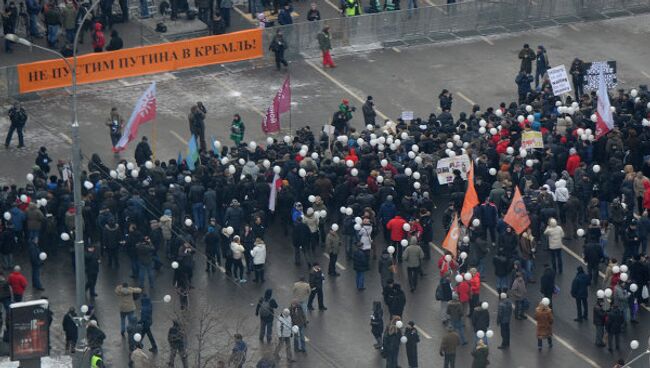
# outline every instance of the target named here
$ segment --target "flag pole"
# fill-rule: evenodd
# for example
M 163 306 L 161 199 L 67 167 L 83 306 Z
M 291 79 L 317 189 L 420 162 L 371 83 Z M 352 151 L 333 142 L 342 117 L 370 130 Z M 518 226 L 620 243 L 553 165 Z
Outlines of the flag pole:
M 292 93 L 290 97 L 289 110 L 289 116 L 290 136 L 292 135 Z M 288 75 L 289 82 L 290 84 L 290 71 Z
M 152 133 L 152 137 L 153 141 L 152 142 L 153 159 L 155 162 L 156 156 L 157 136 L 157 119 L 154 119 L 153 124 Z

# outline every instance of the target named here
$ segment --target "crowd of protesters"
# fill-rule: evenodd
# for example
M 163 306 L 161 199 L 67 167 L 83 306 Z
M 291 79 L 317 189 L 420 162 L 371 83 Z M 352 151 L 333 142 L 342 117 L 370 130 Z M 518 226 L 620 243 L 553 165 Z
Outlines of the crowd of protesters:
M 336 261 L 340 254 L 351 259 L 356 275 L 356 288 L 361 292 L 366 288 L 364 275 L 371 267 L 379 270 L 384 303 L 373 303 L 372 333 L 388 367 L 396 368 L 401 344 L 405 344 L 410 366 L 417 367 L 417 328 L 413 322 L 402 322 L 406 296 L 394 273 L 403 266 L 407 272 L 410 292 L 416 291 L 423 263 L 432 259 L 440 270 L 440 285 L 436 291 L 441 317 L 448 329 L 440 348 L 446 366 L 454 367 L 458 345 L 466 345 L 465 322 L 472 324 L 474 368 L 488 365 L 490 316 L 481 287 L 487 262 L 493 262 L 499 297 L 497 321 L 503 338 L 499 348 L 508 349 L 511 318 L 526 319 L 526 311 L 533 302 L 539 350 L 544 339 L 552 347 L 554 298 L 558 297 L 554 276 L 564 273 L 562 253 L 567 240 L 583 242 L 585 267 L 578 267 L 570 292 L 577 305 L 576 321 L 588 320 L 587 296 L 592 292 L 598 299 L 592 310 L 592 321 L 597 329 L 594 344 L 618 350 L 627 323 L 636 323 L 640 305 L 648 302 L 649 267 L 647 243 L 650 232 L 650 94 L 644 86 L 611 97 L 615 128 L 599 139 L 594 139 L 596 93 L 581 95 L 579 100 L 555 97 L 542 72 L 539 88 L 527 92 L 519 101 L 482 109 L 476 104 L 470 112 L 452 116 L 453 96 L 446 90 L 439 95 L 441 113 L 408 121 L 376 121 L 372 96 L 362 108 L 364 125 L 360 130 L 351 125 L 355 108 L 345 99 L 333 117 L 333 135 L 301 129 L 293 136 L 266 139 L 264 144 L 244 140 L 243 122 L 236 116 L 233 143 L 214 141 L 210 150 L 203 141 L 196 163 L 185 159 L 153 160 L 146 137 L 137 145 L 135 163 L 124 158 L 115 169 L 106 166 L 98 154 L 91 155 L 78 183 L 73 183 L 70 166 L 62 160 L 55 166 L 43 146 L 25 182 L 4 187 L 0 193 L 1 224 L 0 251 L 5 270 L 14 269 L 5 281 L 3 304 L 20 300 L 28 284 L 12 255 L 26 253 L 30 258 L 33 289 L 43 290 L 38 272 L 44 253 L 56 258 L 58 248 L 72 246 L 75 230 L 72 185 L 82 186 L 87 292 L 92 301 L 100 269 L 98 259 L 107 260 L 103 268 L 117 268 L 122 252 L 130 260 L 127 269 L 139 287 L 120 284 L 114 291 L 120 302 L 121 334 L 149 336 L 154 354 L 158 350 L 151 331 L 151 303 L 145 292 L 156 287 L 155 271 L 171 263 L 180 307 L 188 310 L 197 259 L 212 273 L 220 266 L 231 279 L 244 285 L 252 272 L 256 282 L 265 283 L 266 231 L 271 225 L 292 236 L 295 267 L 305 267 L 310 276 L 294 284 L 294 300 L 276 316 L 274 312 L 280 306 L 269 289 L 257 304 L 261 341 L 271 342 L 273 329 L 277 335 L 276 359 L 285 344 L 287 361 L 294 361 L 290 339 L 295 338 L 294 352 L 305 351 L 303 328 L 316 298 L 318 309 L 325 311 L 323 284 L 325 268 L 329 277 L 337 277 Z M 443 158 L 467 155 L 473 166 L 474 184 L 480 204 L 474 208 L 470 227 L 459 223 L 457 251 L 437 255 L 433 246 L 433 203 L 448 199 L 441 224 L 447 231 L 462 208 L 467 184 L 462 171 L 454 170 L 449 184 L 439 184 L 436 164 Z M 517 189 L 521 192 L 531 225 L 519 235 L 503 220 Z M 178 354 L 187 368 L 187 338 L 181 321 L 174 321 L 168 337 L 171 348 L 170 367 Z M 544 149 L 521 149 L 522 133 L 532 130 L 542 132 Z M 95 321 L 87 331 L 97 349 L 105 337 Z M 135 361 L 147 359 L 139 339 L 130 345 Z M 551 264 L 535 264 L 536 254 L 549 251 Z M 142 294 L 141 318 L 137 318 L 133 294 Z M 540 298 L 528 300 L 530 288 L 539 281 Z M 321 270 L 320 248 L 329 255 L 329 264 Z M 245 343 L 239 338 L 237 359 L 245 358 Z M 71 310 L 66 330 L 75 341 Z M 622 247 L 623 257 L 607 256 Z

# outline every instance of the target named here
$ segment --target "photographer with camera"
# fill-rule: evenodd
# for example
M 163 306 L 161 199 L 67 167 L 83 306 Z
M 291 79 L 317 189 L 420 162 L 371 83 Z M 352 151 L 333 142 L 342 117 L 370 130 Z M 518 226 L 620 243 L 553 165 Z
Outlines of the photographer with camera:
M 345 122 L 344 133 L 344 134 L 348 134 L 350 126 L 349 127 L 349 122 L 353 117 L 352 113 L 356 111 L 356 107 L 352 106 L 350 106 L 349 101 L 348 99 L 343 99 L 341 104 L 339 105 L 339 109 L 340 115 Z

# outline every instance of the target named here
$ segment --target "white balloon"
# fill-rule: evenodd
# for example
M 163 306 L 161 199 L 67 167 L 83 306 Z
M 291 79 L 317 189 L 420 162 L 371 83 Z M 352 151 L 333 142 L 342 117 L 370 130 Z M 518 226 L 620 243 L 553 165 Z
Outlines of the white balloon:
M 237 169 L 236 168 L 234 165 L 229 165 L 228 170 L 229 173 L 231 174 L 235 174 Z
M 80 311 L 84 314 L 88 312 L 89 308 L 87 305 L 83 305 L 80 307 Z
M 404 247 L 408 246 L 409 242 L 408 244 L 408 240 L 404 239 L 403 238 L 400 242 L 400 244 L 403 248 Z
M 139 333 L 135 333 L 133 336 L 134 341 L 136 342 L 140 342 L 142 339 L 142 335 Z
M 70 240 L 70 236 L 69 234 L 64 232 L 64 233 L 61 234 L 60 237 L 63 241 L 67 241 Z
M 185 183 L 191 183 L 192 179 L 191 176 L 187 175 L 189 176 L 185 176 L 184 179 Z
M 481 308 L 484 310 L 487 310 L 489 306 L 488 302 L 484 302 L 481 304 Z
M 45 261 L 47 258 L 47 254 L 44 252 L 40 252 L 39 254 L 39 258 L 41 261 Z
M 393 255 L 395 251 L 395 247 L 394 246 L 390 246 L 387 248 L 387 252 L 392 255 L 392 253 Z
M 298 154 L 302 157 L 306 157 L 306 156 L 308 152 L 309 151 L 304 150 L 300 150 Z
M 126 168 L 126 166 L 124 164 L 120 163 L 117 167 L 117 171 L 124 172 Z
M 402 344 L 406 344 L 408 342 L 408 338 L 405 336 L 401 336 L 400 341 Z
M 229 236 L 233 234 L 234 232 L 234 228 L 232 226 L 228 226 L 226 229 L 226 232 Z
M 185 226 L 190 227 L 192 226 L 193 222 L 192 220 L 188 218 L 187 220 L 186 218 L 184 222 Z
M 271 137 L 267 137 L 266 141 L 267 145 L 272 145 L 274 143 L 274 139 Z
M 486 332 L 486 336 L 489 338 L 492 338 L 494 334 L 495 333 L 491 330 L 489 330 Z
M 32 173 L 28 173 L 26 176 L 27 181 L 32 182 L 34 179 L 34 175 Z
M 139 175 L 139 171 L 134 169 L 134 170 L 131 171 L 131 175 L 133 178 L 137 178 Z
M 481 134 L 485 134 L 486 132 L 486 128 L 484 127 L 480 127 L 478 131 Z
M 482 127 L 486 127 L 487 125 L 487 124 L 486 120 L 482 119 L 479 122 L 479 126 Z M 499 111 L 501 110 L 496 110 Z
M 476 334 L 477 338 L 482 339 L 485 337 L 485 334 L 483 330 L 480 330 L 476 332 Z
M 110 177 L 114 179 L 118 177 L 118 174 L 116 170 L 111 170 L 110 173 Z
M 584 130 L 584 133 L 588 135 L 591 135 L 592 134 L 592 130 L 588 128 Z
M 300 326 L 295 325 L 292 327 L 292 331 L 294 334 L 298 334 L 300 330 L 299 327 Z
M 148 169 L 152 169 L 154 166 L 152 162 L 150 161 L 146 161 L 145 163 L 145 167 Z
M 346 209 L 346 215 L 348 215 L 349 216 L 353 214 L 353 209 L 349 207 L 347 208 Z
M 382 159 L 381 161 L 381 165 L 382 167 L 386 167 L 388 163 L 389 162 L 385 159 Z
M 489 131 L 491 135 L 496 135 L 498 132 L 499 131 L 495 128 L 490 128 L 490 131 Z
M 243 165 L 247 162 L 242 158 L 241 157 L 238 161 L 239 166 L 240 165 Z
M 630 346 L 631 350 L 636 350 L 639 346 L 639 342 L 637 340 L 633 340 L 630 342 Z
M 577 232 L 577 236 L 582 237 L 585 235 L 585 230 L 583 229 L 578 229 Z
M 444 256 L 444 258 L 446 262 L 450 262 L 452 260 L 452 256 L 448 254 Z
M 415 187 L 413 188 L 417 190 L 421 188 L 421 183 L 419 182 L 414 182 L 413 186 Z
M 602 170 L 601 169 L 600 165 L 594 165 L 592 168 L 592 169 L 594 173 L 598 173 Z
M 453 136 L 453 140 L 455 141 L 459 141 L 461 139 L 460 135 L 457 134 Z
M 404 171 L 404 174 L 408 176 L 411 176 L 413 172 L 412 169 L 407 167 Z
M 378 176 L 377 175 L 376 180 L 378 183 L 383 183 L 384 179 L 383 176 Z
M 463 260 L 465 260 L 467 258 L 468 254 L 465 252 L 461 252 L 460 254 L 460 258 Z
M 4 212 L 4 216 L 3 214 L 4 219 L 8 221 L 11 220 L 12 217 L 10 212 Z
M 171 302 L 171 296 L 167 294 L 168 295 L 164 295 L 163 300 L 166 304 L 167 303 Z
M 218 149 L 220 149 L 222 144 L 221 143 L 219 140 L 215 140 L 213 143 L 214 146 Z
M 450 150 L 448 154 L 450 158 L 452 158 L 456 156 L 456 152 L 452 150 Z
M 334 164 L 339 164 L 340 162 L 340 158 L 338 156 L 334 156 L 332 160 Z
M 395 324 L 397 328 L 402 328 L 403 326 L 403 322 L 398 320 Z
M 411 151 L 408 152 L 408 156 L 410 159 L 414 159 L 416 156 L 415 152 Z
M 534 122 L 535 118 L 534 119 L 534 115 L 528 115 L 526 119 L 529 123 L 530 123 Z
M 638 288 L 638 285 L 634 283 L 630 285 L 630 291 L 633 292 L 637 292 Z
M 470 281 L 472 279 L 472 275 L 468 272 L 466 272 L 463 276 L 466 281 Z
M 229 158 L 227 157 L 223 157 L 220 162 L 221 162 L 222 165 L 225 165 L 229 163 Z
M 473 227 L 478 227 L 481 223 L 479 219 L 478 218 L 474 218 L 476 219 L 473 219 L 472 224 Z
M 285 136 L 284 135 L 283 140 L 286 144 L 289 144 L 291 141 L 291 137 L 289 136 Z
M 530 159 L 526 160 L 526 166 L 529 167 L 533 167 L 534 163 L 534 161 Z
M 546 297 L 544 297 L 541 302 L 543 306 L 549 306 L 550 304 L 550 299 Z
M 458 283 L 462 282 L 463 280 L 463 276 L 461 275 L 456 275 L 455 277 L 455 281 Z
M 596 114 L 592 114 L 590 118 L 591 121 L 593 122 L 597 122 L 597 116 Z
M 418 172 L 413 172 L 412 177 L 414 178 L 412 179 L 419 180 L 421 178 L 421 174 Z
M 281 172 L 281 168 L 278 166 L 274 166 L 273 171 L 275 174 L 279 174 Z
M 257 147 L 257 143 L 255 141 L 251 141 L 250 143 L 249 141 L 248 147 L 251 151 L 256 149 Z
M 20 201 L 23 203 L 27 203 L 29 198 L 28 197 L 27 195 L 23 194 L 20 197 Z
M 410 224 L 406 223 L 403 226 L 403 230 L 407 232 L 409 232 L 411 229 Z
M 502 110 L 501 109 L 497 109 L 496 111 L 495 109 L 495 114 L 497 117 L 501 117 L 503 114 Z
M 620 273 L 620 267 L 618 266 L 614 266 L 612 267 L 612 271 L 615 275 L 616 274 Z
M 305 169 L 301 168 L 300 170 L 299 168 L 299 176 L 303 178 L 307 175 L 305 174 L 307 174 Z
M 524 122 L 525 119 L 523 115 L 519 115 L 517 118 L 517 121 L 520 123 Z
M 419 153 L 419 146 L 415 144 L 413 146 L 412 144 L 411 150 L 417 153 L 418 151 Z
M 352 176 L 356 177 L 358 174 L 358 170 L 355 168 L 353 168 L 350 173 L 351 173 Z
M 525 158 L 527 155 L 527 150 L 522 148 L 519 153 L 520 157 Z
M 449 149 L 453 148 L 454 144 L 451 142 L 447 142 L 447 144 L 446 144 Z
M 624 264 L 620 266 L 620 272 L 625 273 L 629 272 L 628 271 L 628 266 Z
M 352 167 L 354 166 L 354 162 L 351 160 L 346 160 L 346 166 L 351 168 Z
M 464 236 L 462 239 L 462 242 L 467 244 L 468 242 L 469 244 L 470 238 L 468 236 Z
M 126 167 L 128 170 L 132 170 L 136 167 L 135 166 L 133 163 L 129 162 L 128 162 L 126 166 Z
M 497 172 L 496 168 L 491 168 L 489 169 L 489 173 L 491 176 L 495 176 L 497 173 Z
M 171 264 L 172 269 L 178 269 L 179 265 L 179 263 L 175 261 L 174 260 Z
M 356 224 L 362 224 L 363 220 L 361 217 L 357 216 L 354 220 Z
M 610 109 L 612 113 L 615 113 L 616 111 L 616 107 L 614 106 L 610 106 Z
M 416 158 L 415 156 L 415 160 L 416 164 L 421 165 L 423 161 L 422 157 L 421 156 L 417 156 Z
M 315 198 L 316 199 L 314 195 L 309 195 L 308 197 L 308 201 L 311 203 L 315 202 Z
M 526 111 L 528 112 L 532 112 L 533 109 L 531 105 L 527 105 L 525 108 Z
M 627 282 L 629 277 L 627 273 L 621 273 L 620 276 L 620 280 L 624 282 Z
M 601 299 L 605 297 L 605 293 L 604 291 L 599 289 L 596 294 L 597 296 L 597 298 Z
M 264 159 L 262 163 L 263 167 L 267 168 L 266 169 L 270 168 L 271 164 L 271 163 L 268 159 Z
M 512 155 L 514 152 L 514 148 L 512 147 L 507 147 L 506 152 L 508 153 L 506 154 Z
M 89 181 L 85 181 L 84 183 L 84 187 L 89 190 L 93 188 L 94 187 L 93 183 Z
M 605 297 L 609 298 L 611 297 L 613 293 L 611 289 L 610 288 L 606 288 L 604 292 Z
M 331 229 L 336 232 L 336 230 L 337 232 L 339 228 L 338 224 L 335 223 L 331 225 Z
M 311 155 L 311 158 L 315 160 L 317 160 L 319 158 L 319 154 L 315 152 L 314 151 Z

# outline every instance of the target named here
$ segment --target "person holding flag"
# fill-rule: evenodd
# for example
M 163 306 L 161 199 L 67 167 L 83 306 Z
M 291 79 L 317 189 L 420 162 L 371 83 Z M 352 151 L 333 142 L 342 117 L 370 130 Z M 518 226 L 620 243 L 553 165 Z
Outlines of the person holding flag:
M 114 130 L 113 127 L 117 125 L 122 126 L 124 122 L 120 123 L 120 119 L 115 108 L 115 116 L 111 113 L 112 120 L 110 122 L 112 140 L 121 133 L 121 136 L 117 142 L 113 142 L 113 152 L 118 153 L 126 149 L 128 143 L 135 139 L 138 134 L 138 130 L 141 125 L 156 118 L 157 105 L 156 96 L 156 82 L 153 82 L 140 98 L 137 103 L 125 127 L 123 132 Z
M 120 115 L 116 107 L 112 107 L 111 110 L 110 115 L 108 119 L 105 124 L 109 129 L 112 147 L 114 152 L 116 153 L 115 148 L 117 144 L 122 136 L 123 129 L 124 125 L 124 119 Z
M 598 79 L 597 104 L 597 108 L 595 113 L 596 119 L 596 133 L 595 138 L 597 140 L 608 133 L 608 132 L 614 128 L 614 122 L 609 97 L 607 90 L 607 85 L 604 74 L 604 70 L 601 68 Z

